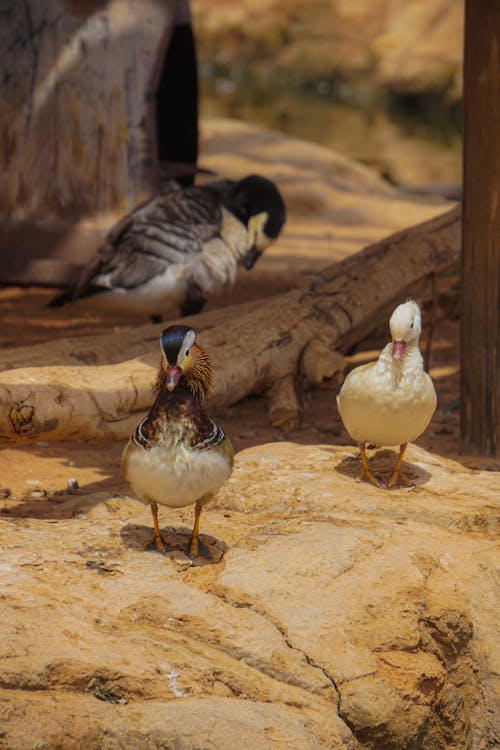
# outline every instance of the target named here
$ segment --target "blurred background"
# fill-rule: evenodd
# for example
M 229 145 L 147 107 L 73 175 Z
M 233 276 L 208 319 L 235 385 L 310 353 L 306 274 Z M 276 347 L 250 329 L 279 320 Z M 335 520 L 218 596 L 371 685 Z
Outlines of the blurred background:
M 261 0 L 234 3 L 226 0 L 191 0 L 191 6 L 198 51 L 201 115 L 235 117 L 328 146 L 374 168 L 389 181 L 413 190 L 436 192 L 454 198 L 458 196 L 461 179 L 461 126 L 463 2 L 454 0 Z

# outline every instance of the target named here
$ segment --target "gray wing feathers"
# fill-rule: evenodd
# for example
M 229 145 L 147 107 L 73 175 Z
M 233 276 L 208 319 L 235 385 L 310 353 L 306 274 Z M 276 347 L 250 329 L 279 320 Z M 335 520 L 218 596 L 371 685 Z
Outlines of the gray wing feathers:
M 74 298 L 117 287 L 128 289 L 138 286 L 165 270 L 169 264 L 184 262 L 188 257 L 200 254 L 205 243 L 218 236 L 222 221 L 219 192 L 196 187 L 191 188 L 174 190 L 156 197 L 141 205 L 117 223 L 109 232 L 106 242 L 92 262 L 83 273 L 74 291 Z

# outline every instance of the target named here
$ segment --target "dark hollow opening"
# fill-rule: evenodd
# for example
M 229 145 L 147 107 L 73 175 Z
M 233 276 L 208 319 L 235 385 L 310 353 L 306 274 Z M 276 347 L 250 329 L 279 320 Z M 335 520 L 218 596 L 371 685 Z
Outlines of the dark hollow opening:
M 175 25 L 163 62 L 156 98 L 156 120 L 158 156 L 162 176 L 174 177 L 184 184 L 191 184 L 194 180 L 194 170 L 189 170 L 189 165 L 196 166 L 198 154 L 198 79 L 195 41 L 192 28 L 189 24 Z

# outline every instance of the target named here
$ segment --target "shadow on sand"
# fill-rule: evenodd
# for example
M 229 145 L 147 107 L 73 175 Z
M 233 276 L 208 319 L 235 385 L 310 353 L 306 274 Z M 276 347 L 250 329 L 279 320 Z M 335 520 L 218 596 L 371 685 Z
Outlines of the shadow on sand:
M 182 527 L 175 530 L 169 525 L 160 530 L 167 549 L 165 555 L 178 563 L 196 567 L 216 564 L 221 561 L 228 548 L 224 542 L 209 535 L 200 534 L 199 538 L 201 542 L 209 547 L 211 552 L 211 558 L 201 555 L 190 560 L 186 552 L 191 533 L 190 529 Z M 152 542 L 152 528 L 144 525 L 128 523 L 121 530 L 120 535 L 125 545 L 132 549 L 161 554 Z

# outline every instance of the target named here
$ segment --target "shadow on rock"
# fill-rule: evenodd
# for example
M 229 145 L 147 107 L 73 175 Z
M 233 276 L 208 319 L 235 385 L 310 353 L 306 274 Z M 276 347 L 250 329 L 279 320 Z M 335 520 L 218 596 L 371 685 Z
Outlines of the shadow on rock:
M 176 530 L 168 526 L 161 529 L 162 538 L 167 549 L 165 556 L 177 563 L 195 566 L 195 567 L 216 564 L 221 561 L 228 548 L 224 542 L 208 535 L 200 534 L 199 539 L 203 544 L 208 545 L 211 551 L 211 557 L 197 556 L 191 560 L 188 556 L 186 551 L 191 534 L 191 530 L 183 527 Z M 125 545 L 132 549 L 161 554 L 151 542 L 152 538 L 152 528 L 147 526 L 128 523 L 122 529 L 120 534 Z
M 372 471 L 384 481 L 388 480 L 397 460 L 398 455 L 395 451 L 386 449 L 378 450 L 370 461 L 370 467 Z M 428 482 L 431 477 L 429 473 L 416 464 L 405 461 L 403 461 L 401 468 L 402 473 L 417 487 Z M 336 471 L 345 476 L 357 479 L 361 472 L 362 467 L 360 456 L 345 457 L 335 468 Z M 397 487 L 388 489 L 412 489 L 401 483 Z
M 19 503 L 0 509 L 0 515 L 5 517 L 22 518 L 34 518 L 44 520 L 60 520 L 73 518 L 79 514 L 89 512 L 92 508 L 110 497 L 109 493 L 102 490 L 100 481 L 86 486 L 84 490 L 72 491 L 61 491 L 50 493 L 42 489 L 33 491 L 22 496 Z

